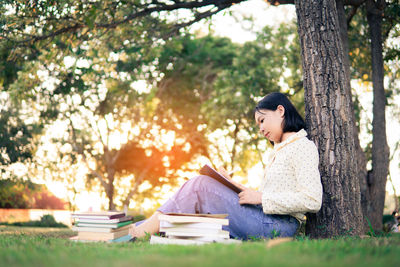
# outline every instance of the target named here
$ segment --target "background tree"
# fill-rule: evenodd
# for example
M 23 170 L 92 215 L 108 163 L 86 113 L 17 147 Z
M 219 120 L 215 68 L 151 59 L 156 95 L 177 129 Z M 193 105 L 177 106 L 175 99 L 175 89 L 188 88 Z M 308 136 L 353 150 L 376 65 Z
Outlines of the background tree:
M 372 167 L 368 172 L 367 179 L 362 180 L 363 194 L 367 200 L 363 202 L 364 214 L 370 220 L 371 224 L 374 229 L 382 229 L 382 217 L 384 205 L 386 183 L 389 170 L 389 156 L 390 152 L 386 138 L 386 114 L 385 109 L 387 101 L 387 94 L 384 87 L 384 76 L 385 76 L 383 56 L 384 43 L 388 33 L 384 33 L 385 30 L 389 32 L 396 22 L 395 17 L 399 21 L 398 16 L 388 13 L 385 19 L 386 24 L 384 27 L 384 13 L 386 6 L 386 1 L 371 1 L 367 0 L 365 4 L 369 33 L 369 37 L 371 60 L 372 73 L 368 72 L 368 77 L 372 77 L 373 91 L 373 101 L 372 142 L 371 158 L 372 162 Z M 389 4 L 390 9 L 399 9 L 398 3 Z

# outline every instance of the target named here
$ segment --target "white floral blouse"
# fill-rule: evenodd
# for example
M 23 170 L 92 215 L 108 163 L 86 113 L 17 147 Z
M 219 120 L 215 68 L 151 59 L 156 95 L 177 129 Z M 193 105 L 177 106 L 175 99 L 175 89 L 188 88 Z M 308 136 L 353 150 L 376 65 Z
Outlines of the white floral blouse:
M 269 214 L 288 214 L 297 218 L 300 222 L 304 221 L 306 212 L 317 212 L 321 208 L 322 200 L 322 186 L 318 169 L 319 161 L 319 155 L 315 144 L 307 138 L 307 132 L 303 129 L 298 132 L 290 136 L 284 141 L 274 145 L 274 152 L 271 156 L 264 172 L 264 177 L 261 184 L 260 191 L 262 194 L 262 205 L 264 213 Z

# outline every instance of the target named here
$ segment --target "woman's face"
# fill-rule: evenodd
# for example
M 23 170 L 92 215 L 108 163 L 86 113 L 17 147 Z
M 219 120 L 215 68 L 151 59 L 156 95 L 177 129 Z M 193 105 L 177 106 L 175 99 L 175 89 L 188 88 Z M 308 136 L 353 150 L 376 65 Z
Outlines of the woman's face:
M 283 124 L 285 108 L 280 104 L 275 111 L 270 110 L 266 109 L 260 109 L 260 112 L 256 111 L 255 114 L 255 118 L 256 122 L 260 129 L 261 134 L 271 141 L 278 144 L 281 140 L 283 132 L 282 126 Z

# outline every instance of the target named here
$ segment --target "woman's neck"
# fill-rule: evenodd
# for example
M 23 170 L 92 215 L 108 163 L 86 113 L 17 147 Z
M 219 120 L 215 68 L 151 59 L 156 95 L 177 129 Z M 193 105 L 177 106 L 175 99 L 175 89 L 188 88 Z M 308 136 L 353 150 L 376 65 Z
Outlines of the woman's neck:
M 282 134 L 281 139 L 279 143 L 283 142 L 291 136 L 297 133 L 295 132 L 286 132 Z

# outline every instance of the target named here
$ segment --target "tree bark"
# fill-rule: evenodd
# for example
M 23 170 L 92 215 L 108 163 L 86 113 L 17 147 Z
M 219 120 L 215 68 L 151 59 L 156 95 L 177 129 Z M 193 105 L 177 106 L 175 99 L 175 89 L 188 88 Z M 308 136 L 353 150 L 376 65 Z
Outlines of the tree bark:
M 356 173 L 360 182 L 361 201 L 361 205 L 363 212 L 365 218 L 365 211 L 363 208 L 367 202 L 368 197 L 367 192 L 366 182 L 367 178 L 367 161 L 365 153 L 360 144 L 359 135 L 359 130 L 356 124 L 356 120 L 353 103 L 350 107 L 351 109 L 351 121 L 353 124 L 353 132 L 355 148 L 356 153 L 355 160 L 356 165 L 353 167 L 356 169 Z M 346 89 L 348 89 L 348 95 L 352 100 L 351 79 L 351 75 L 349 54 L 350 48 L 349 49 L 348 32 L 348 21 L 345 12 L 345 4 L 344 0 L 336 0 L 336 7 L 338 15 L 340 33 L 340 37 L 343 49 L 343 60 L 345 69 L 346 79 Z M 367 230 L 368 226 L 367 220 L 363 219 L 364 232 Z
M 383 54 L 382 43 L 382 18 L 385 1 L 380 1 L 368 0 L 366 5 L 367 9 L 367 17 L 371 41 L 371 56 L 372 70 L 373 92 L 373 113 L 372 132 L 373 136 L 372 145 L 372 169 L 370 173 L 367 185 L 367 193 L 369 198 L 365 208 L 367 217 L 371 223 L 373 229 L 378 230 L 382 230 L 382 217 L 383 213 L 387 179 L 389 166 L 389 149 L 386 137 L 386 130 L 385 113 L 386 99 L 383 80 L 384 76 Z
M 342 44 L 340 38 L 339 23 L 335 0 L 296 0 L 295 3 L 298 20 L 298 28 L 301 45 L 305 98 L 305 104 L 306 122 L 310 136 L 317 146 L 320 154 L 320 163 L 319 167 L 323 186 L 323 202 L 321 210 L 315 214 L 307 214 L 306 233 L 313 238 L 322 238 L 343 235 L 360 235 L 362 231 L 362 213 L 360 201 L 360 187 L 354 161 L 356 155 L 354 135 L 354 125 L 351 114 L 351 98 L 348 93 L 349 89 L 346 80 L 346 71 Z

